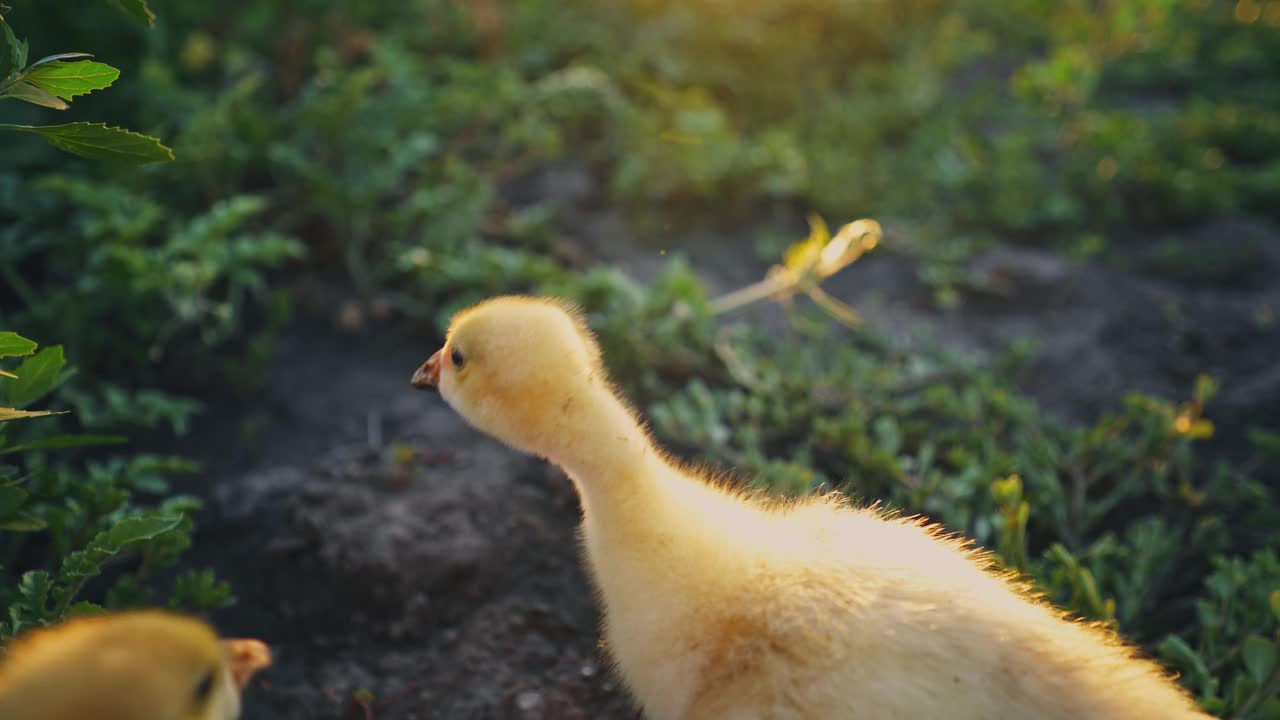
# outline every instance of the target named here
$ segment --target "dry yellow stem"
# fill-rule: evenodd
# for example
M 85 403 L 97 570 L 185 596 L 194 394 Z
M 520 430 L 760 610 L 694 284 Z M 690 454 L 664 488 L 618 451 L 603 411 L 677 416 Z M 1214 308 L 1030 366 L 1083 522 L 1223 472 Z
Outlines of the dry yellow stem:
M 783 264 L 771 267 L 765 279 L 716 299 L 711 304 L 713 314 L 721 314 L 767 298 L 784 302 L 800 292 L 806 294 L 816 303 L 839 321 L 851 327 L 860 324 L 861 318 L 855 310 L 824 292 L 820 286 L 821 282 L 856 261 L 879 244 L 883 234 L 880 224 L 872 219 L 861 219 L 843 226 L 835 237 L 831 237 L 826 224 L 820 217 L 810 216 L 811 233 L 807 238 L 791 246 L 784 255 Z

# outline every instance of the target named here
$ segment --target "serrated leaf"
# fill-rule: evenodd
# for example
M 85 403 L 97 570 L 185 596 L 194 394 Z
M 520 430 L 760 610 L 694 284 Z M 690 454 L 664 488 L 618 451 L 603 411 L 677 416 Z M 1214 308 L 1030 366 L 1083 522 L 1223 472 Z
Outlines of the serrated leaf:
M 121 444 L 128 441 L 128 437 L 116 435 L 60 435 L 6 448 L 0 449 L 0 455 L 36 450 L 60 449 Z
M 117 554 L 131 545 L 152 539 L 177 527 L 182 521 L 182 517 L 163 515 L 153 513 L 123 519 L 110 529 L 98 533 L 84 549 L 70 553 L 64 558 L 60 571 L 60 578 L 73 582 L 99 574 L 103 562 Z
M 174 584 L 174 590 L 169 601 L 170 609 L 206 612 L 212 610 L 225 608 L 234 605 L 237 600 L 232 594 L 228 583 L 217 579 L 212 569 L 206 569 L 199 571 L 189 570 L 177 578 Z
M 126 13 L 143 23 L 149 28 L 153 26 L 155 17 L 154 13 L 149 9 L 145 0 L 115 0 L 115 4 Z
M 49 63 L 71 59 L 93 57 L 93 55 L 88 53 L 62 53 L 43 57 L 25 68 L 28 72 L 36 68 Z
M 0 357 L 22 356 L 29 355 L 35 351 L 37 344 L 33 341 L 27 339 L 14 332 L 0 332 Z
M 56 147 L 63 150 L 89 159 L 143 164 L 157 162 L 168 162 L 174 160 L 173 151 L 155 138 L 119 128 L 108 127 L 103 123 L 90 123 L 79 122 L 50 126 L 0 125 L 0 129 L 6 129 L 37 134 Z
M 39 417 L 62 414 L 66 414 L 67 411 L 27 411 L 4 407 L 0 407 L 0 422 L 18 419 L 23 419 Z
M 48 572 L 42 571 L 29 571 L 23 574 L 18 586 L 19 595 L 29 604 L 45 612 L 49 592 L 52 586 L 52 581 Z
M 58 110 L 65 110 L 70 107 L 66 102 L 41 88 L 24 81 L 18 81 L 3 92 L 3 96 L 18 99 L 30 103 Z
M 19 377 L 8 382 L 8 400 L 11 405 L 18 408 L 24 407 L 46 395 L 57 386 L 59 373 L 65 364 L 65 360 L 62 346 L 50 346 L 24 361 L 15 371 Z
M 75 62 L 54 61 L 28 70 L 23 75 L 24 81 L 64 100 L 68 100 L 111 86 L 120 74 L 119 70 L 104 63 L 84 60 Z
M 65 613 L 65 617 L 69 618 L 78 617 L 92 616 L 104 614 L 106 611 L 102 606 L 88 601 L 80 601 L 71 606 Z
M 178 526 L 182 520 L 180 516 L 151 513 L 124 519 L 108 530 L 100 533 L 95 542 L 101 541 L 118 549 L 134 543 L 151 539 Z

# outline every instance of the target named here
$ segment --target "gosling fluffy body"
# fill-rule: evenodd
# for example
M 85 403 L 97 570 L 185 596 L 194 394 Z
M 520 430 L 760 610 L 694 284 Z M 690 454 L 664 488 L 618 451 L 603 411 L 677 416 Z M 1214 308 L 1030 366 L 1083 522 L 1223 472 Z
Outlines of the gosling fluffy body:
M 456 315 L 443 348 L 416 373 L 414 385 L 434 387 L 469 423 L 513 447 L 545 458 L 568 472 L 583 504 L 582 545 L 603 612 L 603 637 L 619 674 L 652 720 L 1026 720 L 1184 720 L 1207 717 L 1163 671 L 1104 629 L 1069 619 L 992 565 L 988 556 L 918 520 L 851 506 L 837 494 L 788 502 L 732 491 L 702 472 L 683 466 L 658 449 L 606 376 L 597 343 L 574 307 L 552 299 L 502 296 Z
M 9 643 L 0 659 L 0 718 L 7 720 L 234 720 L 240 716 L 240 691 L 253 673 L 270 663 L 270 654 L 265 645 L 255 640 L 221 640 L 208 625 L 196 619 L 161 611 L 138 611 L 81 618 L 23 634 Z

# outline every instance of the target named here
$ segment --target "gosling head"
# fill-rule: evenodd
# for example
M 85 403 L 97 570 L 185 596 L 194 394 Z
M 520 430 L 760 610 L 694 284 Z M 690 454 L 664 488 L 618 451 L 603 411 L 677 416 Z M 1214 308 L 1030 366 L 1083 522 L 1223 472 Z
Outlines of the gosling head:
M 413 374 L 412 384 L 419 389 L 437 389 L 446 401 L 473 426 L 524 452 L 549 456 L 556 445 L 556 435 L 572 428 L 598 396 L 596 392 L 605 386 L 598 345 L 576 306 L 556 299 L 509 296 L 490 299 L 456 315 L 451 322 L 444 345 Z
M 138 611 L 77 619 L 24 634 L 11 643 L 0 666 L 0 715 L 35 720 L 89 716 L 106 720 L 231 720 L 240 717 L 241 692 L 255 672 L 271 664 L 270 650 L 258 640 L 220 639 L 208 625 L 197 619 L 162 611 Z

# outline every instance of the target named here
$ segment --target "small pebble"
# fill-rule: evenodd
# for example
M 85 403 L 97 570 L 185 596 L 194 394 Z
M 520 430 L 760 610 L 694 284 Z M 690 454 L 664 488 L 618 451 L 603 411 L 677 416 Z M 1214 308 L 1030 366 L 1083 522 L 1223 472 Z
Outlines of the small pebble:
M 542 701 L 542 696 L 537 691 L 523 691 L 517 695 L 516 704 L 519 710 L 524 711 L 529 711 L 534 709 L 541 705 Z

